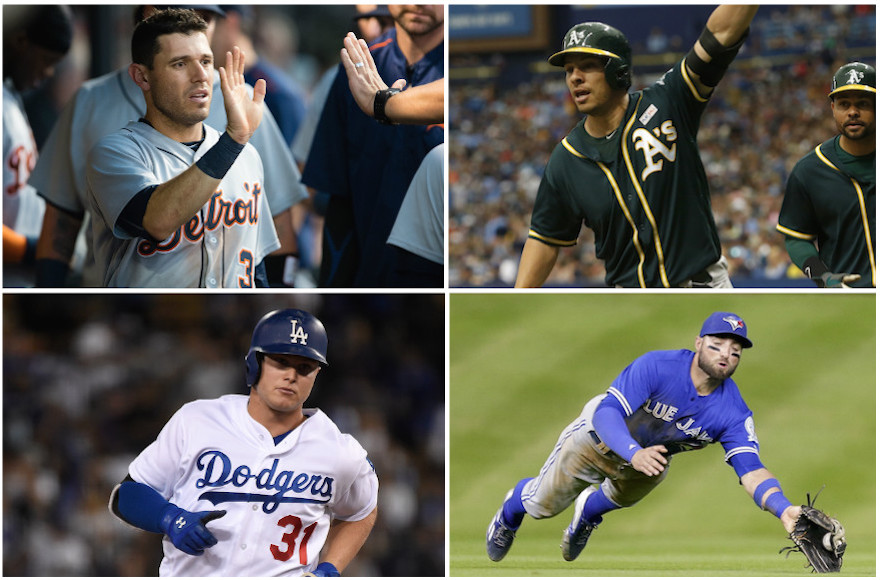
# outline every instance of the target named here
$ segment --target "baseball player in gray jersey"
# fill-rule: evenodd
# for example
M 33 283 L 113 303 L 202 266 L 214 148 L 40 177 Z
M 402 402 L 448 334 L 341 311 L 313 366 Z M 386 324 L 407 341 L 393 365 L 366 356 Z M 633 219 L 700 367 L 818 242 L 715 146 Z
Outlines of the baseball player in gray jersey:
M 130 76 L 127 66 L 103 76 L 87 81 L 65 107 L 43 147 L 29 182 L 48 203 L 37 250 L 37 286 L 52 287 L 64 286 L 72 256 L 76 275 L 81 274 L 83 286 L 99 286 L 103 284 L 93 255 L 88 213 L 89 205 L 86 192 L 86 155 L 98 140 L 142 116 L 146 110 L 143 93 Z M 292 226 L 291 208 L 309 196 L 300 182 L 300 174 L 271 113 L 264 107 L 263 119 L 249 142 L 259 153 L 264 165 L 264 191 L 282 248 L 272 255 L 296 252 L 295 238 Z M 218 76 L 215 72 L 212 101 L 206 124 L 222 132 L 227 124 Z M 208 23 L 207 35 L 210 41 L 215 19 L 224 13 L 217 5 L 192 6 Z M 136 18 L 137 22 L 154 11 L 154 6 L 142 6 Z M 269 281 L 274 284 L 275 280 L 270 274 Z
M 247 143 L 262 118 L 266 84 L 259 80 L 250 96 L 243 78 L 243 56 L 237 47 L 226 54 L 226 66 L 219 69 L 228 127 L 222 135 L 204 124 L 211 102 L 214 61 L 205 31 L 208 24 L 192 10 L 170 9 L 152 15 L 137 26 L 132 39 L 131 79 L 142 89 L 147 106 L 146 116 L 99 141 L 89 154 L 88 187 L 96 260 L 103 264 L 103 284 L 109 286 L 191 287 L 250 287 L 266 285 L 262 259 L 280 246 L 262 192 L 262 166 L 258 153 Z

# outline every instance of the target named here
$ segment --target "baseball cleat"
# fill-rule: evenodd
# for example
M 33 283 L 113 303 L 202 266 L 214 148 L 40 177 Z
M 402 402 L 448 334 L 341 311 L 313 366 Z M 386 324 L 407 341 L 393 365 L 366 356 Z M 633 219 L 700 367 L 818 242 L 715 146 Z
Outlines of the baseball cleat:
M 598 523 L 592 524 L 583 520 L 582 518 L 587 498 L 598 490 L 592 486 L 585 489 L 576 499 L 574 513 L 571 523 L 564 532 L 561 545 L 563 557 L 566 561 L 572 561 L 576 559 L 585 547 L 592 532 L 598 525 Z
M 503 521 L 502 515 L 505 503 L 512 495 L 513 490 L 509 490 L 506 495 L 504 501 L 494 517 L 487 530 L 487 552 L 490 559 L 496 562 L 502 560 L 506 555 L 510 549 L 515 538 L 516 531 L 508 527 Z

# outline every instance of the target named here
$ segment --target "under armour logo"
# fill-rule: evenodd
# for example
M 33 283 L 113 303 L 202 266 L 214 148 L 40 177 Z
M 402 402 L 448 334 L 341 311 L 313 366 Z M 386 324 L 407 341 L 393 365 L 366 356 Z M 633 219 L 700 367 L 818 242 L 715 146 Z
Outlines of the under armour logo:
M 303 345 L 307 345 L 308 335 L 300 325 L 299 327 L 299 320 L 293 318 L 291 321 L 292 326 L 292 330 L 290 336 L 292 344 L 298 342 Z
M 742 320 L 731 316 L 728 316 L 721 319 L 731 325 L 731 329 L 734 330 L 744 328 L 744 324 Z
M 183 516 L 181 516 L 175 521 L 175 525 L 178 529 L 182 529 L 186 524 L 186 521 Z
M 864 72 L 854 69 L 848 70 L 848 77 L 846 83 L 848 85 L 859 84 L 864 76 Z

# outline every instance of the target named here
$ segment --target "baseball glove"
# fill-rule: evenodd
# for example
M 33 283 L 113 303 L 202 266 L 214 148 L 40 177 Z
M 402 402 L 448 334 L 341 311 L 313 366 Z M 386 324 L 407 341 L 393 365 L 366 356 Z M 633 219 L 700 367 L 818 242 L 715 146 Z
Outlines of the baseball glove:
M 846 548 L 845 530 L 838 520 L 829 516 L 814 506 L 818 492 L 811 502 L 808 492 L 807 497 L 807 505 L 801 506 L 802 512 L 795 524 L 795 529 L 788 535 L 795 545 L 782 548 L 781 552 L 786 551 L 786 557 L 792 552 L 798 551 L 804 554 L 808 562 L 804 567 L 812 567 L 815 572 L 822 573 L 839 572 L 841 568 L 843 555 Z

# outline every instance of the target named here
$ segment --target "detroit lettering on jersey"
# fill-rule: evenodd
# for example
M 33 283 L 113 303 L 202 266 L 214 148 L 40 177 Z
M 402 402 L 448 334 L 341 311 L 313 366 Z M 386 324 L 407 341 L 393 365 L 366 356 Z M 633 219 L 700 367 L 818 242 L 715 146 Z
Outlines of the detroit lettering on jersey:
M 206 491 L 200 495 L 198 499 L 209 501 L 214 505 L 230 502 L 249 502 L 262 503 L 264 513 L 273 513 L 281 503 L 303 503 L 326 504 L 332 499 L 334 478 L 325 475 L 302 473 L 296 473 L 291 470 L 278 471 L 279 458 L 274 459 L 272 466 L 255 473 L 248 465 L 240 465 L 233 468 L 230 458 L 220 450 L 211 450 L 203 453 L 197 458 L 196 467 L 204 475 L 195 482 L 196 488 L 245 487 L 252 481 L 257 489 L 266 490 L 276 490 L 272 494 L 220 491 Z M 288 491 L 300 495 L 285 495 Z
M 229 228 L 239 225 L 256 225 L 259 220 L 259 197 L 262 192 L 260 184 L 255 182 L 252 186 L 246 182 L 243 186 L 245 191 L 250 193 L 251 199 L 247 201 L 241 199 L 229 200 L 223 197 L 223 189 L 218 189 L 207 204 L 208 208 L 204 221 L 200 212 L 183 225 L 173 234 L 166 239 L 158 243 L 145 239 L 138 244 L 137 249 L 139 255 L 146 257 L 151 256 L 158 252 L 165 253 L 173 251 L 180 243 L 182 239 L 195 243 L 201 241 L 207 231 L 213 231 L 222 226 Z

